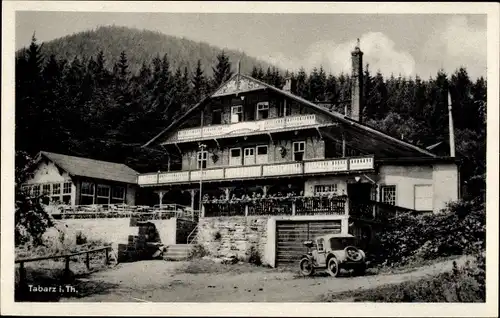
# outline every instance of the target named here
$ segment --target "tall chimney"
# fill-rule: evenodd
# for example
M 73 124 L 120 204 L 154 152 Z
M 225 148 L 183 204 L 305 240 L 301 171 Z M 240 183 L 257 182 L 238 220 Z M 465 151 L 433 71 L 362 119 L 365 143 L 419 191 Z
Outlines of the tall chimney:
M 363 71 L 362 67 L 363 63 L 362 59 L 363 53 L 360 49 L 360 42 L 358 37 L 356 46 L 351 53 L 352 57 L 352 64 L 351 87 L 351 105 L 350 110 L 347 114 L 348 117 L 357 121 L 361 122 L 362 111 L 363 103 Z
M 448 105 L 449 125 L 449 139 L 450 153 L 450 157 L 455 157 L 455 142 L 454 129 L 452 111 L 452 104 L 450 92 L 448 92 Z

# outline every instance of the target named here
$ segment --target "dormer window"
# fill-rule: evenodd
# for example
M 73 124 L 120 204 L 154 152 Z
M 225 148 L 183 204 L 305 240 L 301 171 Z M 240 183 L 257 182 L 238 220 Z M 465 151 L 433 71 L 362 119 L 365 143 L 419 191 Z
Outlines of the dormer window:
M 256 108 L 257 116 L 257 120 L 266 119 L 269 117 L 269 103 L 267 102 L 258 102 Z
M 236 106 L 232 106 L 231 111 L 231 123 L 237 123 L 243 121 L 243 109 L 242 105 L 238 105 Z

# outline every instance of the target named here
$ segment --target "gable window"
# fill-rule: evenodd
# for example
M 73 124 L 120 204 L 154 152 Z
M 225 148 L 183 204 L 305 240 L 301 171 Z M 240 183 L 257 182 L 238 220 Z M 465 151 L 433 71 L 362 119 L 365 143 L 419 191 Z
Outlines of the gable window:
M 97 184 L 97 204 L 109 204 L 110 200 L 110 186 L 106 185 L 99 184 L 98 186 Z
M 392 205 L 396 205 L 396 186 L 394 185 L 388 185 L 384 186 L 381 186 L 381 202 L 386 203 Z
M 337 192 L 337 184 L 329 184 L 327 185 L 315 185 L 314 188 L 314 194 L 317 195 L 325 195 L 336 194 Z
M 125 188 L 121 186 L 114 186 L 112 189 L 112 198 L 111 203 L 124 203 L 125 199 Z
M 293 105 L 285 100 L 284 100 L 280 102 L 278 109 L 278 116 L 280 117 L 291 116 L 291 109 L 292 111 L 291 105 Z
M 230 153 L 229 164 L 232 165 L 241 165 L 242 161 L 241 156 L 241 148 L 232 148 L 231 150 L 230 148 Z
M 232 106 L 231 109 L 231 123 L 237 123 L 243 121 L 243 109 L 242 105 L 238 105 L 236 106 Z
M 259 102 L 256 107 L 257 119 L 257 120 L 266 119 L 269 117 L 269 103 L 267 102 Z
M 305 150 L 305 142 L 303 141 L 299 142 L 294 142 L 293 145 L 293 160 L 296 161 L 302 161 L 304 160 Z
M 208 152 L 204 150 L 202 151 L 197 152 L 197 168 L 199 169 L 203 168 L 203 169 L 207 167 L 207 164 Z
M 89 205 L 94 204 L 94 200 L 95 188 L 93 183 L 87 182 L 82 182 L 81 186 L 80 197 L 81 197 L 80 204 L 83 205 Z

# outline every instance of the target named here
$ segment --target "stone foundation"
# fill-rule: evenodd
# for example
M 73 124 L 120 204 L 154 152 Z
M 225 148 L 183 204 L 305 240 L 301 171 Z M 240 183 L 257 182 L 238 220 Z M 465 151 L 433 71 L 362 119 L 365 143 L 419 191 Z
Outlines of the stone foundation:
M 258 252 L 263 262 L 266 251 L 268 217 L 245 217 L 219 217 L 202 218 L 199 220 L 198 235 L 198 242 L 207 250 L 210 255 L 217 257 L 228 257 L 234 255 L 239 259 L 244 261 L 248 261 L 252 246 Z

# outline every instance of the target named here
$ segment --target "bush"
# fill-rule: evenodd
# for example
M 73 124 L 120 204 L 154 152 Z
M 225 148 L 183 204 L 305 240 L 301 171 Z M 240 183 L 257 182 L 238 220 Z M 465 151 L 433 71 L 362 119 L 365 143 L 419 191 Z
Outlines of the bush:
M 484 204 L 472 201 L 459 201 L 450 204 L 441 213 L 437 214 L 415 216 L 409 215 L 404 215 L 394 218 L 390 228 L 376 234 L 377 245 L 373 250 L 373 263 L 385 265 L 403 265 L 416 259 L 434 259 L 440 257 L 465 254 L 485 249 L 485 224 L 486 220 Z
M 249 257 L 248 261 L 251 265 L 252 264 L 259 266 L 262 265 L 262 262 L 260 253 L 257 248 L 254 247 L 256 246 L 251 246 L 250 249 L 249 253 Z
M 86 236 L 80 231 L 76 234 L 76 245 L 79 245 L 86 244 L 88 240 Z
M 467 261 L 465 265 L 460 268 L 455 263 L 452 271 L 416 281 L 411 281 L 400 284 L 382 286 L 378 288 L 360 291 L 342 293 L 335 295 L 327 295 L 324 300 L 328 301 L 339 300 L 349 298 L 356 302 L 364 302 L 368 301 L 375 302 L 485 302 L 485 260 L 483 255 L 477 255 L 474 262 Z
M 40 245 L 43 243 L 42 237 L 47 229 L 54 226 L 54 222 L 52 218 L 45 210 L 41 202 L 42 196 L 34 198 L 30 198 L 21 192 L 16 193 L 15 216 L 15 246 L 26 244 L 30 244 L 35 246 Z
M 200 244 L 195 244 L 197 245 L 194 245 L 189 254 L 188 258 L 190 259 L 201 258 L 208 255 L 208 253 L 204 247 L 204 246 Z

